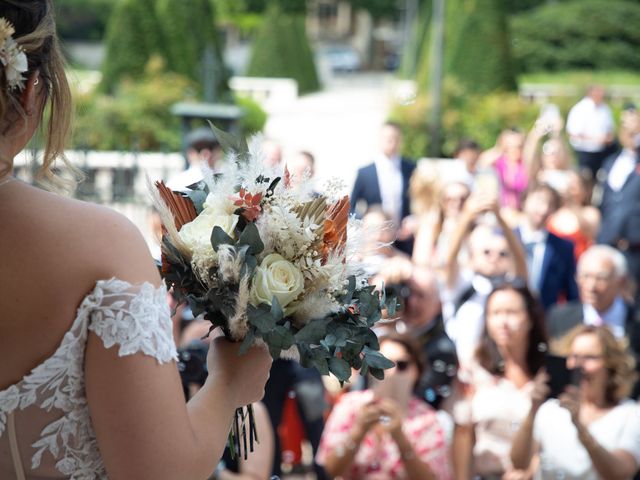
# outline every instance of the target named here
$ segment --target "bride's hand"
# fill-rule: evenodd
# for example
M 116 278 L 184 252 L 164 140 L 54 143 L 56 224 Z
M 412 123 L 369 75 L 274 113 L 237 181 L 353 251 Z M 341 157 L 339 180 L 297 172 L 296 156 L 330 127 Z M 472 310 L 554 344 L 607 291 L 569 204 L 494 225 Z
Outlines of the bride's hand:
M 216 336 L 211 341 L 207 361 L 209 375 L 207 381 L 218 382 L 228 391 L 228 395 L 233 399 L 237 407 L 245 406 L 261 399 L 264 395 L 264 387 L 269 375 L 272 359 L 267 349 L 262 347 L 252 347 L 244 355 L 239 355 L 240 343 L 233 343 L 221 336 Z

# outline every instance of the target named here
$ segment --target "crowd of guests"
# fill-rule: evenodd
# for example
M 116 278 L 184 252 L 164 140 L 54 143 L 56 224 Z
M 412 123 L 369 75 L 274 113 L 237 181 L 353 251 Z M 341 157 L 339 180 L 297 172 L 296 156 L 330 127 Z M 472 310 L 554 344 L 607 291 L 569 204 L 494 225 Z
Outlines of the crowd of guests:
M 569 113 L 566 123 L 555 106 L 547 104 L 528 133 L 509 128 L 500 134 L 494 146 L 484 152 L 474 140 L 462 140 L 447 167 L 426 160 L 418 164 L 402 156 L 401 127 L 389 122 L 381 127 L 378 155 L 358 172 L 351 195 L 352 211 L 372 233 L 361 255 L 375 284 L 398 299 L 398 312 L 378 326 L 381 352 L 395 363 L 382 380 L 356 376 L 342 388 L 288 360 L 275 361 L 264 399 L 257 407 L 267 440 L 252 465 L 222 465 L 216 478 L 264 478 L 281 474 L 281 465 L 302 462 L 295 446 L 304 436 L 311 446 L 316 478 L 371 479 L 561 479 L 633 478 L 640 467 L 640 408 L 636 402 L 640 392 L 636 378 L 640 341 L 639 294 L 640 268 L 640 114 L 631 106 L 622 112 L 617 132 L 602 88 L 595 85 Z M 285 158 L 276 142 L 268 142 L 264 162 L 274 165 L 285 161 L 294 181 L 312 179 L 315 159 L 308 151 Z M 212 168 L 219 155 L 216 139 L 201 131 L 189 153 L 192 165 L 205 160 Z M 192 325 L 179 333 L 183 346 L 198 339 L 202 332 Z M 172 186 L 177 189 L 193 178 L 187 174 Z

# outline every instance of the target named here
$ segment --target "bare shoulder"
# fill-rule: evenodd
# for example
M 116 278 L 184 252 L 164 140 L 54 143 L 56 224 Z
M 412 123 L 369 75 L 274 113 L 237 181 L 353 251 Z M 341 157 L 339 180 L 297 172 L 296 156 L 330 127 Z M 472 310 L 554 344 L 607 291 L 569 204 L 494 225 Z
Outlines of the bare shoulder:
M 146 281 L 151 281 L 158 284 L 159 278 L 147 245 L 138 227 L 124 216 L 110 208 L 45 192 L 38 192 L 33 195 L 42 209 L 30 209 L 38 217 L 35 223 L 57 240 L 51 247 L 58 258 L 66 259 L 68 265 L 74 265 L 86 275 L 98 279 L 115 277 L 135 283 Z

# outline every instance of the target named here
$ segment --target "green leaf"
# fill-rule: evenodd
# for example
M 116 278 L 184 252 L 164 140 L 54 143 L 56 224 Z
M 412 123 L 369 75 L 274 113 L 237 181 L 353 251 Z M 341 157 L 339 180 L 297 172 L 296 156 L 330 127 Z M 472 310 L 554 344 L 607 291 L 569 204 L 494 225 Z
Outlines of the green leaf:
M 184 195 L 188 197 L 192 202 L 196 210 L 197 214 L 201 213 L 203 209 L 203 205 L 206 200 L 207 196 L 206 192 L 202 190 L 189 190 L 185 192 L 184 191 Z
M 274 319 L 276 322 L 282 319 L 284 315 L 284 314 L 283 310 L 278 301 L 276 296 L 275 295 L 272 297 L 271 310 L 271 314 Z
M 349 364 L 345 360 L 335 357 L 329 358 L 329 368 L 332 373 L 341 381 L 348 381 L 351 375 L 351 369 Z
M 249 323 L 253 325 L 257 328 L 259 332 L 265 334 L 269 332 L 276 326 L 276 322 L 272 315 L 270 311 L 266 311 L 260 308 L 249 306 L 247 312 Z
M 233 245 L 234 243 L 233 239 L 220 227 L 216 225 L 212 231 L 211 238 L 211 242 L 213 249 L 217 252 L 220 245 L 225 244 Z
M 246 140 L 242 137 L 237 137 L 224 131 L 224 130 L 217 128 L 210 120 L 208 122 L 211 128 L 225 153 L 236 153 L 241 160 L 246 161 L 249 157 L 249 149 Z
M 381 369 L 385 369 L 393 367 L 395 364 L 390 360 L 385 357 L 378 351 L 370 348 L 364 345 L 363 351 L 365 355 L 366 360 L 373 371 L 374 368 Z
M 277 326 L 269 332 L 264 334 L 264 339 L 270 347 L 273 346 L 285 350 L 289 349 L 294 343 L 294 338 L 290 330 L 282 326 Z
M 311 320 L 309 323 L 296 333 L 295 338 L 297 343 L 316 343 L 325 336 L 328 324 L 331 322 L 331 319 L 326 318 L 324 319 Z
M 264 245 L 260 237 L 258 229 L 254 222 L 249 222 L 246 226 L 242 232 L 238 241 L 238 244 L 244 245 L 248 245 L 249 247 L 248 253 L 252 255 L 256 255 L 260 253 L 264 250 Z
M 378 368 L 370 367 L 369 369 L 369 373 L 375 378 L 379 380 L 383 380 L 384 378 L 384 372 L 383 370 Z
M 314 356 L 311 361 L 311 365 L 316 368 L 321 375 L 329 375 L 330 372 L 329 367 L 329 363 L 328 365 L 327 359 L 321 356 Z
M 241 344 L 239 350 L 239 355 L 244 355 L 254 343 L 256 338 L 252 330 L 249 330 L 247 334 Z

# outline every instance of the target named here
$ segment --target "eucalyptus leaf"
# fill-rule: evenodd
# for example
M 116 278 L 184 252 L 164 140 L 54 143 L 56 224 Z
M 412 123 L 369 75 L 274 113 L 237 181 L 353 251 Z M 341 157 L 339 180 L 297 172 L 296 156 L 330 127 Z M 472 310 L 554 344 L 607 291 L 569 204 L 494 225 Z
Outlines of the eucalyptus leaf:
M 331 321 L 329 318 L 312 320 L 294 335 L 297 343 L 316 343 L 325 336 L 327 326 Z
M 252 255 L 256 255 L 260 253 L 264 250 L 264 244 L 261 239 L 257 226 L 252 222 L 247 224 L 242 232 L 237 244 L 248 245 L 249 247 L 248 253 Z
M 189 190 L 184 193 L 192 202 L 196 210 L 196 213 L 199 214 L 203 211 L 203 206 L 205 201 L 207 197 L 207 193 L 202 190 Z
M 383 370 L 378 368 L 370 367 L 369 369 L 369 373 L 375 378 L 379 380 L 383 380 L 384 378 L 384 372 Z
M 271 314 L 273 318 L 276 322 L 282 319 L 284 315 L 283 309 L 282 309 L 276 296 L 275 295 L 272 297 L 271 310 Z
M 254 325 L 261 333 L 265 334 L 271 331 L 276 326 L 276 322 L 272 315 L 271 315 L 270 311 L 265 311 L 261 309 L 248 308 L 247 313 L 248 319 L 250 324 Z
M 390 360 L 385 357 L 378 351 L 365 346 L 363 350 L 367 362 L 371 368 L 385 369 L 393 367 L 395 364 Z
M 329 369 L 339 380 L 344 381 L 348 381 L 351 375 L 351 369 L 349 364 L 345 360 L 336 357 L 332 357 L 329 361 Z
M 242 137 L 237 137 L 224 131 L 224 130 L 217 128 L 211 121 L 207 121 L 225 153 L 235 153 L 243 162 L 249 159 L 249 149 L 245 139 Z
M 239 355 L 244 355 L 254 343 L 256 339 L 256 338 L 252 330 L 249 330 L 247 334 L 241 344 L 239 350 Z
M 220 227 L 216 225 L 212 231 L 211 238 L 211 242 L 213 249 L 217 252 L 220 245 L 225 244 L 233 245 L 234 243 L 233 239 Z

